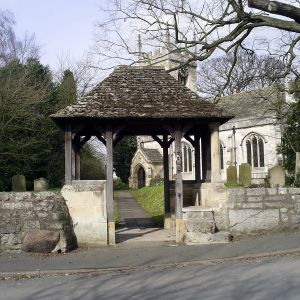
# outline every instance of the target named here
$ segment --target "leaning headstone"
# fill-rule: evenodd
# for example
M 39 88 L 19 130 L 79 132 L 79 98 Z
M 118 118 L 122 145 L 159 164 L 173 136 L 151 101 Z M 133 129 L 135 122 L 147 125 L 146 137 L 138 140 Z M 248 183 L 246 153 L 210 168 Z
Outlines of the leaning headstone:
M 34 191 L 37 192 L 47 191 L 48 189 L 48 183 L 46 179 L 44 178 L 40 178 L 35 180 L 34 181 Z
M 281 187 L 285 186 L 285 171 L 283 167 L 281 166 L 275 166 L 268 170 L 269 177 L 270 187 Z
M 26 190 L 26 185 L 25 176 L 21 175 L 16 175 L 12 177 L 12 191 L 15 192 L 25 192 Z
M 239 184 L 240 184 L 247 187 L 251 185 L 251 166 L 247 163 L 242 163 L 239 167 Z
M 58 242 L 59 242 L 60 236 L 59 232 L 44 230 L 32 230 L 34 231 L 30 231 L 26 234 L 24 239 L 22 243 L 22 250 L 26 252 L 31 252 L 48 253 L 52 252 L 55 248 Z
M 237 168 L 235 166 L 231 165 L 227 168 L 227 184 L 230 185 L 236 185 L 237 183 Z

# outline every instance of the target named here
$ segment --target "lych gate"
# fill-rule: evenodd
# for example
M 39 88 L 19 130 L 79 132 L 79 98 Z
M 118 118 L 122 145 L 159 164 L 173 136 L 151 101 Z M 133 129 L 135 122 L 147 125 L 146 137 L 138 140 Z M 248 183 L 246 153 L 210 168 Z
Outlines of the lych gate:
M 184 136 L 194 147 L 195 177 L 195 183 L 210 182 L 220 182 L 220 164 L 218 127 L 231 118 L 214 105 L 206 101 L 201 100 L 195 93 L 179 83 L 162 68 L 158 67 L 134 67 L 122 66 L 115 69 L 112 74 L 93 89 L 84 99 L 73 105 L 67 107 L 52 116 L 55 121 L 65 132 L 65 185 L 72 185 L 73 180 L 80 180 L 80 148 L 89 140 L 91 136 L 95 136 L 106 145 L 107 153 L 106 178 L 106 198 L 108 241 L 109 245 L 115 243 L 114 205 L 113 200 L 113 147 L 124 137 L 130 135 L 149 135 L 160 144 L 163 149 L 165 217 L 170 217 L 171 211 L 168 151 L 171 144 L 175 143 L 176 162 L 175 195 L 174 208 L 176 235 L 176 242 L 183 242 L 183 220 L 182 216 L 183 198 L 182 163 L 182 150 L 181 141 Z M 139 184 L 143 185 L 145 178 L 145 170 L 141 169 L 138 173 Z M 200 147 L 203 150 L 200 163 Z

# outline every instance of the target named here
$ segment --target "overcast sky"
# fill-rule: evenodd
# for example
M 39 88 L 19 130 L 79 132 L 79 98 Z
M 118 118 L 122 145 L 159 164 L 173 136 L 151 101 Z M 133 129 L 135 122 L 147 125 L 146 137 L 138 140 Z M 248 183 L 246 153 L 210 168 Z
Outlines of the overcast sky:
M 104 4 L 106 0 L 0 0 L 0 6 L 1 10 L 9 9 L 14 14 L 16 22 L 15 28 L 17 36 L 22 37 L 27 33 L 30 34 L 35 33 L 37 44 L 41 46 L 41 59 L 42 63 L 47 64 L 54 68 L 57 62 L 57 58 L 63 54 L 68 55 L 72 58 L 81 58 L 93 43 L 93 38 L 94 24 L 101 19 L 101 13 L 100 6 Z

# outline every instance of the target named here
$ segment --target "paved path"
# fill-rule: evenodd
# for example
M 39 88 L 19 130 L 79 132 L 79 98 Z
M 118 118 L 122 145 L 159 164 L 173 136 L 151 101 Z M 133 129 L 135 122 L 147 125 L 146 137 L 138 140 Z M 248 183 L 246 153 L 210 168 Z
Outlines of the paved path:
M 128 242 L 132 243 L 147 242 L 167 242 L 171 241 L 175 239 L 174 235 L 168 231 L 157 227 L 150 217 L 131 195 L 129 191 L 120 191 L 118 194 L 119 222 L 120 221 L 117 231 L 116 229 L 116 237 L 117 243 L 123 243 Z

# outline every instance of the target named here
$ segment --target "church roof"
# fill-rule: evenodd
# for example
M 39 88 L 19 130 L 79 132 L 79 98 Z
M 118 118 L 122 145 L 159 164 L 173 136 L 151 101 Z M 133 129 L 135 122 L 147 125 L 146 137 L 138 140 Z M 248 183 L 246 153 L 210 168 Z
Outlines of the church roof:
M 141 150 L 149 161 L 152 163 L 162 163 L 163 159 L 161 154 L 157 149 L 141 148 Z
M 55 119 L 76 118 L 86 118 L 117 119 L 124 118 L 128 119 L 133 118 L 156 118 L 160 119 L 167 118 L 216 118 L 223 123 L 232 117 L 224 112 L 218 106 L 203 100 L 195 93 L 186 87 L 182 85 L 161 67 L 143 67 L 121 66 L 115 69 L 113 73 L 96 86 L 90 93 L 77 103 L 66 107 L 50 117 Z
M 275 116 L 285 102 L 285 95 L 283 91 L 279 87 L 273 86 L 263 88 L 231 95 L 220 98 L 218 105 L 224 110 L 238 118 L 252 117 Z

